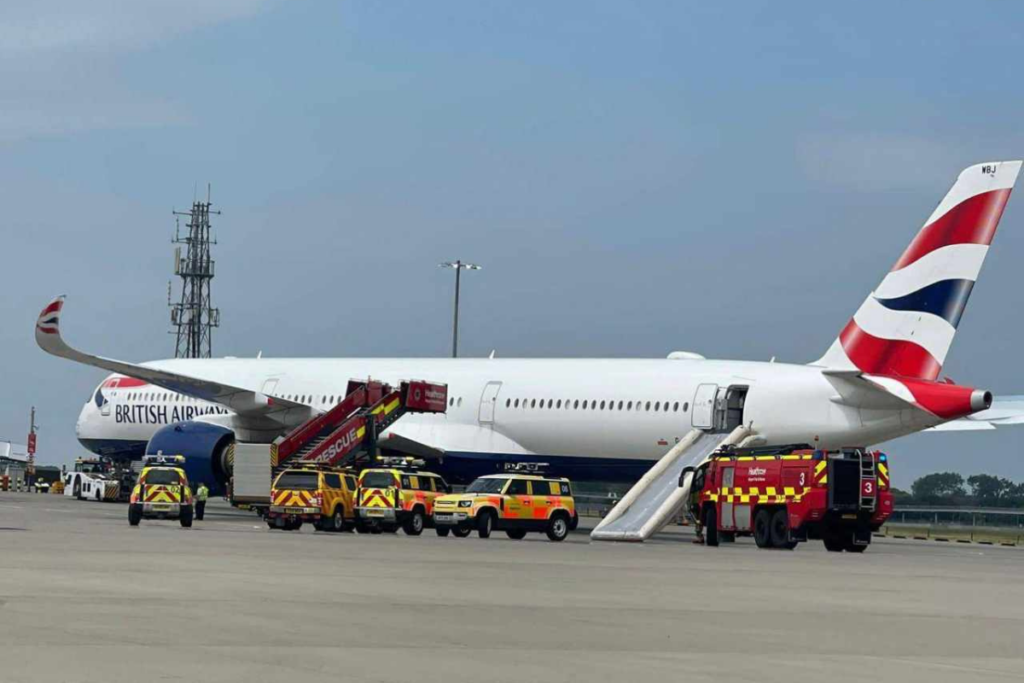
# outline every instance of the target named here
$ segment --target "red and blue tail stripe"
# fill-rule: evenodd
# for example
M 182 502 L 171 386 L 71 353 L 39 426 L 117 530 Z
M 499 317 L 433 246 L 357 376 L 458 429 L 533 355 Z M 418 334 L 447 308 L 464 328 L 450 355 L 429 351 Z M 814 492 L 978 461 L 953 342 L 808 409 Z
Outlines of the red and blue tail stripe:
M 865 301 L 818 364 L 833 368 L 854 369 L 871 374 L 933 381 L 938 377 L 1021 167 L 1021 161 L 980 164 L 966 169 L 881 284 Z

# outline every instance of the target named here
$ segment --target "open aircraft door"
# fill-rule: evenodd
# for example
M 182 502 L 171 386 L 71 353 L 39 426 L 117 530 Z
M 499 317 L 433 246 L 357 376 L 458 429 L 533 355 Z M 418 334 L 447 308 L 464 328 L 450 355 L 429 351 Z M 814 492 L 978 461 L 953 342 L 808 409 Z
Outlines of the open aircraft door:
M 692 427 L 698 429 L 712 429 L 714 425 L 715 403 L 718 390 L 718 384 L 700 384 L 697 389 L 694 397 L 691 415 Z
M 481 398 L 479 410 L 479 423 L 482 425 L 493 425 L 495 417 L 497 402 L 497 397 L 503 383 L 496 381 L 492 381 L 487 384 L 484 389 Z

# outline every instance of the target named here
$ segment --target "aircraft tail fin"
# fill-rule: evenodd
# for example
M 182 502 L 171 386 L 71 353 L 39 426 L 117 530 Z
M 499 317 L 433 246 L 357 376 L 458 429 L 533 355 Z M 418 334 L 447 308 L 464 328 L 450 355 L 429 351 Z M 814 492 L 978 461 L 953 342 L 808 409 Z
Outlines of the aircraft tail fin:
M 965 169 L 881 284 L 870 294 L 822 358 L 814 363 L 828 368 L 858 370 L 866 373 L 932 380 L 938 377 L 1012 189 L 1022 166 L 1021 160 L 978 164 Z

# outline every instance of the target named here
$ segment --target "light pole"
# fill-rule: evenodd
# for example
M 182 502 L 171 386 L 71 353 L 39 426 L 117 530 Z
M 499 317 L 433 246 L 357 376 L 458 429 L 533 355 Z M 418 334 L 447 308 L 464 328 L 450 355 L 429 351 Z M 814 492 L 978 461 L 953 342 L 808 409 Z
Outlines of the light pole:
M 459 304 L 461 277 L 461 270 L 481 270 L 481 266 L 475 264 L 467 263 L 458 260 L 454 262 L 445 262 L 438 265 L 442 268 L 449 268 L 454 269 L 456 274 L 455 285 L 454 317 L 453 330 L 452 355 L 453 359 L 457 357 L 458 343 Z

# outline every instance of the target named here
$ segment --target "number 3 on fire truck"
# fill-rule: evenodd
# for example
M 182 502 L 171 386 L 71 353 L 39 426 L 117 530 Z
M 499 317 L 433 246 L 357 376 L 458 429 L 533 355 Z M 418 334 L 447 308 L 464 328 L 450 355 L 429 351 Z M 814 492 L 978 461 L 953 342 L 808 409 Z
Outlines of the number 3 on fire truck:
M 799 484 L 802 488 L 805 484 L 806 480 L 806 474 L 805 472 L 801 472 L 799 478 Z

